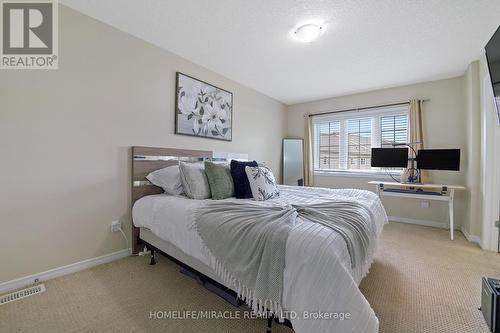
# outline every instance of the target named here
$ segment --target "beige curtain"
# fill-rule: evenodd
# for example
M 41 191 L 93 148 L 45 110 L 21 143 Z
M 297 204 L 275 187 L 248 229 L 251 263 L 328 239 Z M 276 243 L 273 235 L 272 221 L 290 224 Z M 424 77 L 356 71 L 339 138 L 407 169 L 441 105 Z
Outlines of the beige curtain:
M 424 148 L 425 144 L 424 135 L 423 136 L 424 131 L 422 117 L 423 119 L 422 108 L 423 101 L 416 99 L 411 99 L 409 106 L 409 143 L 419 143 L 411 146 L 417 151 Z M 431 177 L 428 171 L 422 170 L 421 173 L 421 179 L 422 183 L 431 183 Z M 401 179 L 403 181 L 408 181 L 409 171 L 408 169 L 404 169 Z M 415 157 L 413 152 L 410 148 L 409 157 Z
M 305 128 L 304 139 L 304 186 L 314 186 L 313 159 L 312 155 L 313 151 L 312 144 L 313 146 L 312 134 L 313 136 L 312 123 L 312 116 L 311 118 L 308 113 L 304 117 Z

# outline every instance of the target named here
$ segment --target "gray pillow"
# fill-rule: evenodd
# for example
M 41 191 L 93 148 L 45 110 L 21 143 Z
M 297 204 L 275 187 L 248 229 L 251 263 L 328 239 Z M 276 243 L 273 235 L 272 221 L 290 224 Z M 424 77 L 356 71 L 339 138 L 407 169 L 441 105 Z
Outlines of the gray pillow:
M 212 199 L 218 200 L 228 198 L 234 196 L 234 186 L 233 181 L 230 170 L 229 165 L 225 164 L 218 164 L 211 162 L 205 161 L 205 172 L 209 183 L 212 196 Z
M 180 173 L 182 185 L 187 196 L 193 199 L 206 199 L 211 197 L 211 193 L 210 188 L 207 177 L 205 173 L 204 166 L 203 162 L 193 163 L 189 163 L 181 162 L 179 166 Z

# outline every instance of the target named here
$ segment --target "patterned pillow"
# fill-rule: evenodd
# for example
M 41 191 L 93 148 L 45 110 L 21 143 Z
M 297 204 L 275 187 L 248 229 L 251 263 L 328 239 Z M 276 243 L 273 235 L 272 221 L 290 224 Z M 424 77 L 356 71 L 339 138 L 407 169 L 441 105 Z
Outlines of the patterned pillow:
M 250 185 L 254 200 L 262 201 L 267 200 L 274 198 L 279 197 L 279 191 L 277 188 L 275 178 L 272 172 L 269 168 L 265 167 L 252 167 L 246 166 L 245 169 Z

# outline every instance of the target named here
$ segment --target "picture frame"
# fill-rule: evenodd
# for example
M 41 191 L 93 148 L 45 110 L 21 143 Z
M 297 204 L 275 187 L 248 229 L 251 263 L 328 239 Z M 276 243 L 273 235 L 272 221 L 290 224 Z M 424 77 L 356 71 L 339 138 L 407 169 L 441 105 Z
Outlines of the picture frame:
M 176 72 L 175 111 L 175 134 L 193 136 L 226 141 L 232 141 L 233 97 L 233 93 L 206 82 L 180 72 Z

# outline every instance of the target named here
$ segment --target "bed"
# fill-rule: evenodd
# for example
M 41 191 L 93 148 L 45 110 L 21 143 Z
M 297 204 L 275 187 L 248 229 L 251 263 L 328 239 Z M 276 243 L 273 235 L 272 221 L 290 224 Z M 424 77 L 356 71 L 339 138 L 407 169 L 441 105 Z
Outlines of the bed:
M 283 275 L 283 307 L 287 313 L 287 318 L 296 332 L 378 332 L 378 320 L 373 310 L 358 288 L 359 284 L 368 271 L 373 258 L 373 253 L 364 264 L 354 268 L 344 239 L 336 232 L 320 224 L 313 223 L 302 217 L 298 217 L 295 225 L 289 234 L 286 245 L 285 264 Z M 144 177 L 150 172 L 179 162 L 179 160 L 192 161 L 202 160 L 214 156 L 208 151 L 179 150 L 163 148 L 133 147 L 132 197 L 133 201 L 133 243 L 135 253 L 145 244 L 166 254 L 175 260 L 223 286 L 225 282 L 214 272 L 207 260 L 201 238 L 193 227 L 193 218 L 195 210 L 208 204 L 209 200 L 196 200 L 163 194 L 161 190 L 148 183 Z M 351 200 L 363 204 L 370 212 L 370 219 L 375 247 L 387 218 L 385 211 L 378 197 L 373 192 L 351 189 L 338 190 L 287 186 L 279 186 L 281 197 L 259 203 L 260 205 L 293 204 L 309 204 L 332 200 Z M 241 202 L 242 199 L 229 198 L 224 200 Z

